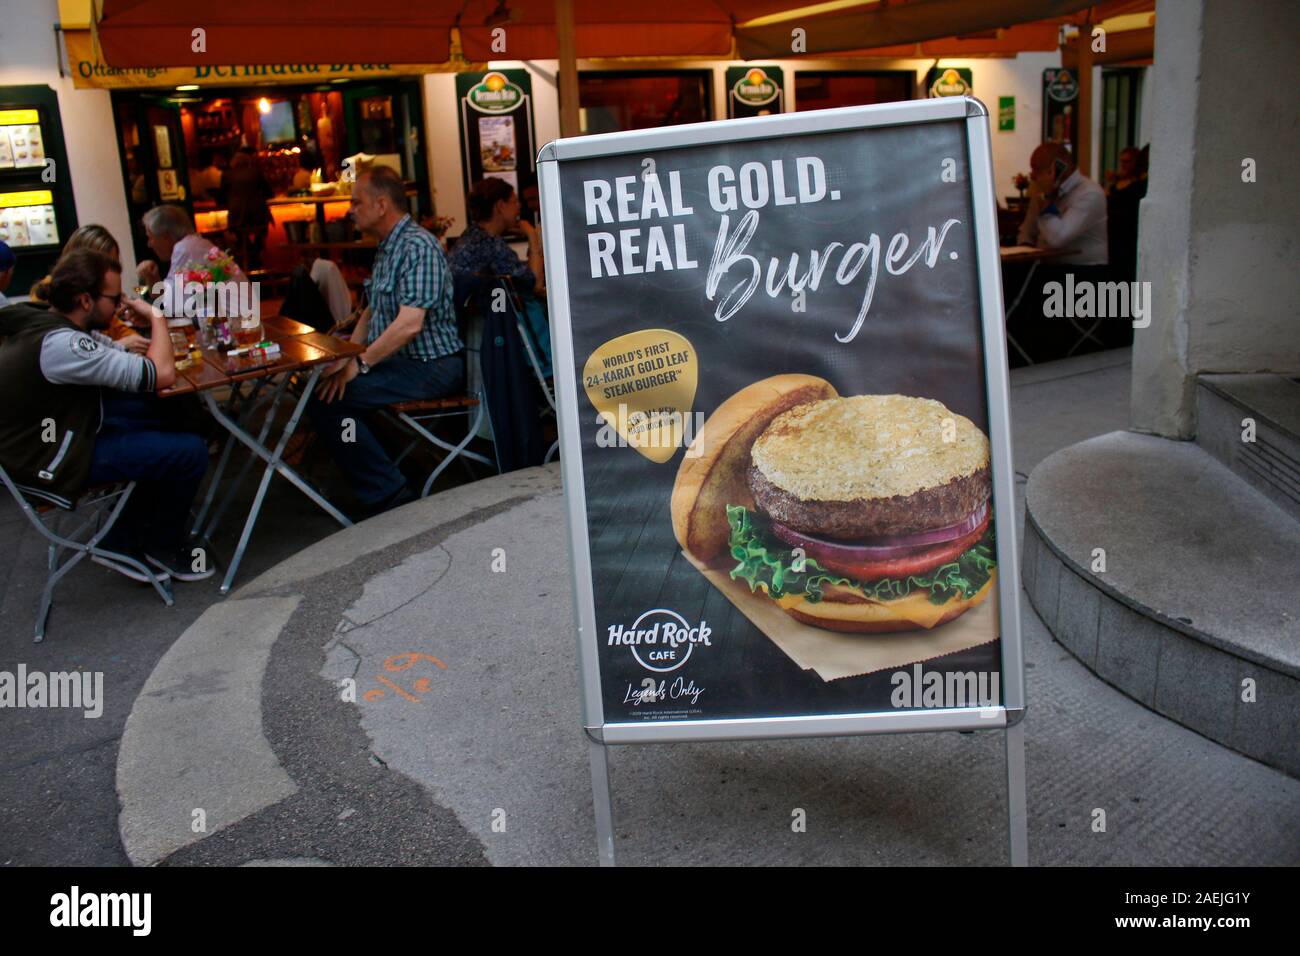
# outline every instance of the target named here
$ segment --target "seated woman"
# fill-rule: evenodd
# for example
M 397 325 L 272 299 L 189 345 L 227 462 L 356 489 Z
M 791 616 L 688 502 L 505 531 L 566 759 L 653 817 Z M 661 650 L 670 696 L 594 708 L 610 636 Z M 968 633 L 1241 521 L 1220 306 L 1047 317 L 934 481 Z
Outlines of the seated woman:
M 69 237 L 60 255 L 82 248 L 102 253 L 115 261 L 120 259 L 119 245 L 111 233 L 103 225 L 89 224 L 78 228 Z M 117 314 L 104 333 L 122 349 L 140 355 L 147 354 L 148 340 L 139 334 L 134 327 L 122 320 Z M 48 306 L 51 277 L 47 275 L 32 286 L 29 293 L 34 305 Z
M 545 285 L 541 238 L 536 228 L 526 220 L 520 220 L 521 204 L 516 191 L 504 179 L 488 178 L 475 184 L 469 193 L 467 209 L 470 225 L 456 242 L 447 258 L 455 280 L 457 298 L 461 301 L 471 297 L 477 301 L 484 291 L 493 287 L 492 276 L 508 276 L 525 303 L 526 323 L 535 344 L 543 354 L 538 355 L 545 376 L 550 374 L 551 354 L 549 327 L 543 307 L 536 297 L 545 295 Z M 503 238 L 504 233 L 516 227 L 528 240 L 527 261 L 521 261 Z

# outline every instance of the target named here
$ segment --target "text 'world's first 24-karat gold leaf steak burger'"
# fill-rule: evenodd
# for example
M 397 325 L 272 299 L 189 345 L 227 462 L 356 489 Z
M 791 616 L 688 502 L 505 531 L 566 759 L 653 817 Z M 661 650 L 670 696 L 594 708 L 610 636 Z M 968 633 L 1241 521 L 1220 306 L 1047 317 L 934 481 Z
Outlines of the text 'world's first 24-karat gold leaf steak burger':
M 747 583 L 756 600 L 771 599 L 797 620 L 824 629 L 849 632 L 887 632 L 931 628 L 952 620 L 985 600 L 995 583 L 996 555 L 990 508 L 991 486 L 989 440 L 971 421 L 934 400 L 900 395 L 839 396 L 828 381 L 812 376 L 787 373 L 756 382 L 724 401 L 700 430 L 678 472 L 671 503 L 675 537 L 684 549 L 705 565 L 733 558 L 732 578 Z

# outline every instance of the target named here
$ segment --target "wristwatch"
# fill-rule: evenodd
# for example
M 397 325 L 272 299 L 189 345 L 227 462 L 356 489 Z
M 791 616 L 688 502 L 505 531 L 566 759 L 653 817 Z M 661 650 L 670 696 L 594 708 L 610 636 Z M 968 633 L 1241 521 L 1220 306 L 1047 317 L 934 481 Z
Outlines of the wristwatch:
M 358 366 L 359 375 L 365 375 L 370 372 L 371 368 L 359 354 L 355 359 Z

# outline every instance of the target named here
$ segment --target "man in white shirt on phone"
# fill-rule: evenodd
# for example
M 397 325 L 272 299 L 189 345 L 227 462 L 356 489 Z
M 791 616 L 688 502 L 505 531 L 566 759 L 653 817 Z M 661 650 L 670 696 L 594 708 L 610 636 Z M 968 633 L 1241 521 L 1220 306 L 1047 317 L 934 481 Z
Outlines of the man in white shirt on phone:
M 1030 202 L 1018 236 L 1019 243 L 1046 249 L 1075 251 L 1051 261 L 1063 265 L 1102 266 L 1108 264 L 1107 203 L 1103 189 L 1079 172 L 1070 151 L 1062 144 L 1049 142 L 1039 145 L 1031 155 Z

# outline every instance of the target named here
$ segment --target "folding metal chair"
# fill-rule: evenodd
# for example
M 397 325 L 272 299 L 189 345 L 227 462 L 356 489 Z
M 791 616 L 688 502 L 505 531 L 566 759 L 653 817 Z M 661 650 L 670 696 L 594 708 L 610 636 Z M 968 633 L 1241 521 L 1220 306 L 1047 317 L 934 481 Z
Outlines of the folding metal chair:
M 119 518 L 136 486 L 134 481 L 91 488 L 70 507 L 42 498 L 36 493 L 20 489 L 1 465 L 0 478 L 30 522 L 48 542 L 47 578 L 41 597 L 36 620 L 34 643 L 43 640 L 53 600 L 53 590 L 60 580 L 85 556 L 101 556 L 130 567 L 144 574 L 168 607 L 174 604 L 169 581 L 164 582 L 148 567 L 129 556 L 98 547 L 99 543 L 111 530 Z M 68 517 L 81 523 L 69 534 L 63 534 L 60 527 Z M 75 551 L 72 557 L 60 564 L 59 557 L 65 551 Z
M 1066 357 L 1072 357 L 1090 338 L 1100 348 L 1105 349 L 1105 344 L 1095 334 L 1104 320 L 1100 318 L 1094 319 L 1091 325 L 1086 329 L 1071 316 L 1067 320 L 1080 335 L 1066 353 Z
M 427 478 L 421 490 L 421 497 L 427 497 L 438 476 L 457 458 L 472 460 L 499 469 L 499 464 L 467 447 L 478 433 L 486 416 L 486 397 L 481 387 L 467 389 L 466 394 L 434 399 L 409 401 L 390 404 L 382 410 L 387 418 L 414 438 L 395 460 L 393 464 L 398 464 L 424 440 L 446 453 Z M 465 438 L 458 443 L 452 444 L 438 437 L 427 426 L 438 419 L 465 416 L 468 422 Z M 476 351 L 470 347 L 467 335 L 467 323 L 463 311 L 457 310 L 460 317 L 460 337 L 465 344 L 465 383 L 470 384 L 470 356 Z
M 391 420 L 397 421 L 406 430 L 416 436 L 395 460 L 394 464 L 399 463 L 423 440 L 447 452 L 425 481 L 420 497 L 427 497 L 436 479 L 452 461 L 461 456 L 494 467 L 496 463 L 482 455 L 469 450 L 468 446 L 482 425 L 487 410 L 481 389 L 470 394 L 434 399 L 403 402 L 388 405 L 383 410 Z M 464 439 L 454 445 L 439 438 L 424 425 L 441 418 L 460 416 L 471 417 Z

